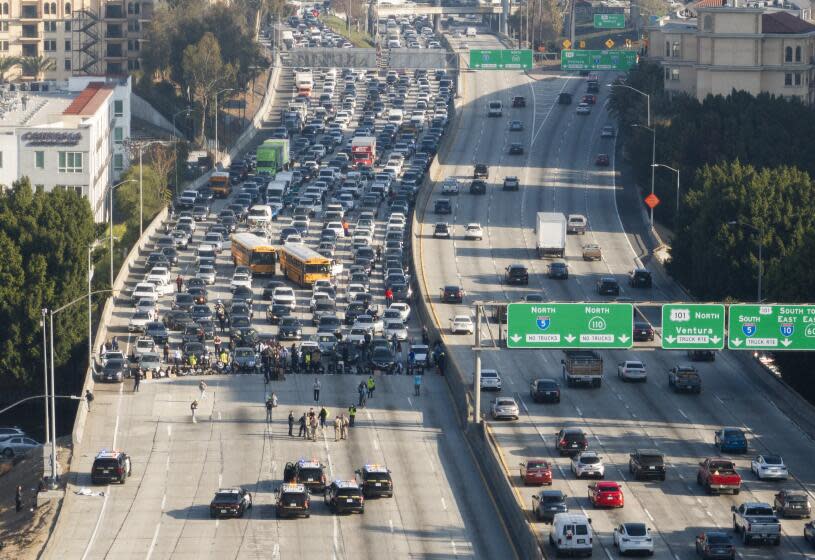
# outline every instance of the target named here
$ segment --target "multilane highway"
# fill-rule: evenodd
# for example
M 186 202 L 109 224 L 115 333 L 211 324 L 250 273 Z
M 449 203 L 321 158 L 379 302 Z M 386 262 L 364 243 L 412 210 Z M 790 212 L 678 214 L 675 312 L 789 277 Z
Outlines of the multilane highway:
M 190 402 L 199 398 L 197 376 L 143 381 L 139 393 L 132 392 L 133 383 L 96 385 L 94 405 L 86 423 L 83 441 L 75 447 L 67 494 L 45 557 L 54 559 L 127 558 L 151 559 L 252 558 L 513 558 L 512 546 L 464 441 L 443 378 L 426 374 L 421 396 L 414 396 L 412 378 L 405 376 L 379 376 L 374 397 L 358 413 L 348 441 L 334 442 L 333 433 L 320 434 L 315 443 L 287 436 L 287 415 L 292 410 L 296 419 L 311 407 L 327 406 L 331 419 L 357 400 L 356 386 L 363 377 L 352 375 L 322 375 L 320 403 L 312 401 L 313 375 L 300 374 L 265 387 L 261 375 L 206 376 L 207 396 L 200 400 L 197 423 L 191 423 Z M 285 462 L 313 456 L 324 462 L 328 479 L 353 479 L 354 471 L 366 463 L 384 463 L 391 471 L 395 486 L 394 498 L 367 501 L 364 515 L 333 516 L 319 495 L 313 496 L 311 519 L 277 520 L 274 513 L 274 489 L 281 483 Z M 132 459 L 132 475 L 124 485 L 91 486 L 89 474 L 94 457 L 102 448 L 125 450 Z M 254 506 L 243 519 L 210 520 L 208 505 L 218 487 L 242 486 L 254 495 Z M 228 242 L 217 260 L 218 278 L 209 291 L 210 306 L 218 298 L 228 303 L 232 268 Z M 108 336 L 118 335 L 126 353 L 136 340 L 126 333 L 132 310 L 126 294 L 117 300 Z M 209 222 L 200 223 L 189 249 L 183 251 L 174 272 L 189 277 L 194 273 L 195 249 Z M 274 334 L 278 328 L 265 323 L 266 302 L 260 296 L 262 282 L 255 281 L 254 325 L 262 334 Z M 271 424 L 266 424 L 264 403 L 267 392 L 275 391 L 280 399 Z M 298 316 L 304 318 L 310 291 L 297 290 Z M 127 281 L 130 288 L 143 278 L 143 256 Z M 276 242 L 281 227 L 288 225 L 288 216 L 275 225 L 269 236 Z M 319 235 L 319 223 L 313 222 L 306 241 L 313 243 Z M 350 242 L 345 240 L 337 255 L 348 259 Z M 381 304 L 381 281 L 379 273 L 372 284 Z M 377 242 L 384 239 L 384 222 L 377 221 Z M 212 211 L 214 215 L 230 201 L 218 201 Z M 160 300 L 161 311 L 168 309 L 169 295 Z M 412 335 L 418 336 L 418 325 L 411 324 Z
M 522 407 L 520 421 L 489 420 L 490 393 L 482 393 L 481 411 L 495 435 L 524 508 L 530 509 L 535 489 L 520 486 L 518 463 L 526 458 L 543 457 L 555 463 L 553 488 L 566 492 L 570 511 L 587 511 L 597 532 L 594 553 L 616 558 L 612 542 L 613 528 L 623 522 L 644 522 L 653 530 L 657 559 L 695 558 L 694 539 L 704 529 L 732 530 L 731 506 L 747 501 L 773 502 L 773 495 L 782 488 L 805 489 L 812 497 L 815 443 L 767 396 L 750 363 L 730 352 L 719 353 L 714 363 L 697 364 L 704 384 L 701 395 L 673 394 L 667 387 L 667 369 L 687 360 L 684 353 L 637 349 L 601 352 L 605 365 L 605 380 L 601 389 L 562 388 L 561 404 L 534 404 L 529 397 L 529 383 L 539 376 L 561 380 L 561 351 L 483 350 L 482 367 L 497 369 L 503 378 L 503 395 L 513 395 Z M 611 274 L 619 279 L 623 296 L 635 301 L 683 301 L 687 298 L 661 269 L 652 266 L 655 287 L 649 290 L 629 289 L 626 280 L 627 272 L 647 259 L 635 237 L 625 232 L 615 198 L 614 139 L 600 139 L 601 126 L 614 123 L 605 109 L 609 90 L 603 86 L 590 116 L 575 115 L 576 103 L 585 92 L 584 79 L 555 72 L 535 80 L 518 71 L 483 71 L 463 74 L 462 113 L 449 150 L 439 158 L 443 168 L 437 179 L 453 175 L 466 180 L 462 194 L 453 197 L 453 216 L 434 216 L 432 202 L 441 196 L 439 183 L 422 219 L 421 250 L 423 280 L 432 302 L 432 311 L 444 334 L 454 362 L 471 380 L 474 367 L 473 336 L 449 335 L 448 318 L 463 311 L 472 314 L 474 301 L 521 301 L 526 294 L 542 294 L 549 301 L 606 301 L 594 291 L 598 277 Z M 588 482 L 575 480 L 569 469 L 569 460 L 556 455 L 553 436 L 563 426 L 579 426 L 589 435 L 589 449 L 599 451 L 606 464 L 606 480 L 620 481 L 626 498 L 624 509 L 594 511 L 586 497 Z M 715 428 L 738 425 L 749 432 L 750 453 L 734 458 L 744 482 L 740 495 L 707 496 L 695 480 L 698 461 L 719 454 L 712 444 Z M 546 262 L 535 255 L 534 220 L 538 210 L 585 214 L 590 226 L 585 235 L 568 237 L 566 256 L 571 275 L 567 281 L 546 279 Z M 738 546 L 739 558 L 811 558 L 811 548 L 802 537 L 804 521 L 784 519 L 782 546 Z M 628 454 L 636 448 L 656 448 L 665 453 L 668 472 L 666 482 L 637 482 L 629 479 Z M 782 455 L 793 476 L 786 482 L 758 482 L 750 472 L 750 457 L 769 452 Z M 616 363 L 626 359 L 641 359 L 649 373 L 647 383 L 629 384 L 616 378 Z M 466 190 L 475 162 L 490 165 L 487 196 L 472 196 Z M 524 263 L 530 270 L 530 286 L 509 286 L 503 283 L 504 268 L 511 263 Z M 459 284 L 467 291 L 464 305 L 440 304 L 439 289 L 446 284 Z M 581 245 L 592 241 L 602 246 L 603 258 L 600 262 L 582 262 Z M 484 241 L 464 240 L 464 224 L 478 221 L 484 229 Z M 433 239 L 432 232 L 435 221 L 451 222 L 453 239 Z M 470 48 L 502 48 L 494 37 L 467 38 Z M 503 118 L 486 118 L 486 104 L 495 98 L 504 102 Z M 519 192 L 502 192 L 501 185 L 505 175 L 518 175 L 522 185 Z M 594 159 L 601 152 L 612 156 L 612 167 L 595 168 Z M 506 154 L 510 142 L 523 142 L 526 152 L 521 157 Z M 557 105 L 558 92 L 575 93 L 574 105 Z M 483 338 L 498 337 L 495 322 L 482 325 Z M 527 108 L 510 108 L 513 95 L 526 96 Z M 523 132 L 509 132 L 508 121 L 518 119 L 525 124 Z M 547 540 L 549 526 L 535 522 L 542 544 Z M 601 76 L 601 85 L 612 80 L 613 76 Z

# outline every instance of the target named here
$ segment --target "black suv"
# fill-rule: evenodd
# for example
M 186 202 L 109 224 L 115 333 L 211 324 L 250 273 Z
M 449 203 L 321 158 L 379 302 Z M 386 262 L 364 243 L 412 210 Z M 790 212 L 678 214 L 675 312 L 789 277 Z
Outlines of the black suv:
M 310 498 L 305 486 L 301 484 L 294 484 L 284 483 L 278 489 L 276 499 L 276 514 L 278 518 L 282 518 L 296 516 L 310 517 Z
M 393 497 L 393 482 L 389 470 L 381 465 L 367 464 L 356 471 L 357 479 L 362 489 L 363 495 L 367 498 L 373 496 L 378 496 Z
M 539 494 L 533 495 L 533 511 L 537 520 L 545 522 L 551 522 L 557 513 L 564 513 L 568 512 L 568 507 L 566 503 L 566 494 L 558 490 L 542 490 Z
M 584 432 L 579 428 L 563 428 L 556 435 L 556 450 L 562 455 L 574 455 L 580 452 L 588 449 L 588 440 Z
M 505 282 L 508 284 L 515 284 L 528 285 L 529 279 L 528 269 L 523 264 L 511 264 L 505 268 Z
M 130 458 L 126 453 L 119 451 L 111 451 L 103 450 L 95 457 L 91 471 L 91 482 L 94 484 L 108 484 L 114 482 L 124 484 L 126 480 L 131 474 L 131 462 Z
M 359 485 L 356 481 L 345 481 L 335 480 L 326 489 L 324 497 L 326 503 L 333 513 L 357 512 L 363 515 L 364 511 L 364 497 L 361 489 Z
M 449 199 L 437 199 L 434 204 L 434 214 L 452 214 L 452 207 L 451 203 Z
M 248 491 L 242 488 L 227 488 L 218 490 L 210 504 L 210 518 L 231 517 L 241 518 L 247 510 L 251 509 L 252 505 L 252 496 Z
M 530 388 L 530 396 L 534 402 L 549 402 L 560 403 L 560 388 L 555 380 L 543 378 L 532 381 Z
M 597 293 L 600 295 L 608 295 L 619 296 L 620 292 L 619 284 L 615 278 L 611 277 L 602 277 L 597 283 Z
M 519 184 L 520 186 L 519 180 L 517 176 L 505 176 L 503 184 L 503 190 L 508 191 L 515 191 L 519 190 Z
M 638 449 L 630 453 L 629 466 L 629 471 L 637 480 L 641 479 L 654 478 L 664 481 L 666 476 L 666 471 L 664 463 L 664 455 L 659 451 L 651 449 Z
M 558 95 L 558 104 L 569 105 L 572 103 L 572 94 L 570 93 L 563 92 Z
M 296 462 L 289 462 L 285 465 L 284 472 L 284 482 L 289 483 L 297 483 L 305 486 L 309 492 L 324 491 L 326 488 L 326 477 L 324 471 L 325 466 L 315 459 L 309 460 L 305 459 L 301 459 Z
M 461 287 L 453 285 L 446 285 L 442 290 L 441 302 L 446 303 L 463 303 L 464 291 Z
M 522 96 L 514 96 L 512 100 L 512 106 L 513 108 L 517 108 L 526 107 L 526 102 L 524 97 Z
M 474 179 L 469 186 L 469 190 L 470 194 L 477 195 L 482 195 L 486 194 L 486 181 L 479 179 Z
M 629 286 L 636 288 L 652 288 L 652 277 L 649 270 L 642 268 L 632 270 L 629 274 Z
M 487 165 L 483 164 L 474 164 L 473 179 L 477 179 L 482 178 L 487 179 L 489 173 Z

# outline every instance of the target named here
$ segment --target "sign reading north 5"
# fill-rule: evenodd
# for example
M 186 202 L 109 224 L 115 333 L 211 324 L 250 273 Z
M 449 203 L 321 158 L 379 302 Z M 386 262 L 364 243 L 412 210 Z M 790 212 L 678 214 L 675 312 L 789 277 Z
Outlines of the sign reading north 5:
M 735 350 L 815 350 L 815 306 L 807 305 L 775 305 L 735 304 L 729 306 L 728 337 L 728 348 Z
M 522 50 L 500 49 L 488 50 L 474 49 L 470 51 L 470 67 L 473 69 L 531 69 L 533 57 L 531 50 Z
M 709 350 L 722 350 L 724 343 L 725 306 L 721 304 L 664 304 L 662 308 L 662 349 Z
M 629 303 L 561 303 L 555 304 L 533 303 L 509 303 L 508 308 L 507 331 L 507 348 L 567 348 L 600 349 L 606 348 L 623 349 L 631 348 L 633 341 L 633 306 Z

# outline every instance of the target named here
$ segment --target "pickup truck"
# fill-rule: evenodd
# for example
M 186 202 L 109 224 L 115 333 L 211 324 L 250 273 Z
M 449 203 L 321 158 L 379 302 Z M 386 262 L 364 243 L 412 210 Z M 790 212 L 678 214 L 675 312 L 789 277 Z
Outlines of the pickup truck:
M 582 384 L 586 384 L 596 387 L 600 387 L 602 383 L 603 371 L 603 361 L 599 354 L 593 351 L 577 350 L 573 351 L 564 351 L 566 357 L 561 360 L 562 368 L 563 378 L 567 385 Z
M 668 370 L 668 385 L 672 388 L 674 392 L 682 392 L 701 393 L 701 378 L 697 370 L 694 366 L 687 364 L 680 364 Z
M 748 545 L 755 541 L 770 542 L 776 546 L 780 545 L 781 539 L 781 526 L 771 506 L 767 503 L 755 502 L 746 502 L 737 507 L 731 506 L 733 522 L 733 527 L 736 533 L 741 533 L 743 544 Z
M 697 483 L 705 488 L 708 494 L 717 494 L 727 490 L 735 495 L 739 494 L 742 479 L 735 469 L 735 465 L 732 461 L 715 458 L 708 458 L 699 463 L 699 469 L 697 473 Z

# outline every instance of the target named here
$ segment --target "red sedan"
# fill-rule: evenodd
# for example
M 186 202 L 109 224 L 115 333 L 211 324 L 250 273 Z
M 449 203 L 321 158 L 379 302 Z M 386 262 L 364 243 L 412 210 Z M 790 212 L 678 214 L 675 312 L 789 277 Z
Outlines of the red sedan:
M 584 102 L 588 104 L 592 105 L 596 104 L 597 99 L 596 95 L 589 94 L 582 96 L 581 102 Z
M 610 159 L 608 154 L 607 154 L 602 153 L 597 155 L 595 162 L 596 166 L 609 166 L 610 164 Z
M 615 482 L 609 482 L 603 481 L 588 485 L 588 497 L 594 507 L 615 507 L 622 508 L 624 505 L 624 498 L 622 490 L 619 484 Z
M 522 482 L 526 485 L 535 485 L 552 484 L 552 468 L 549 462 L 542 459 L 529 459 L 524 462 L 520 463 L 520 474 Z

